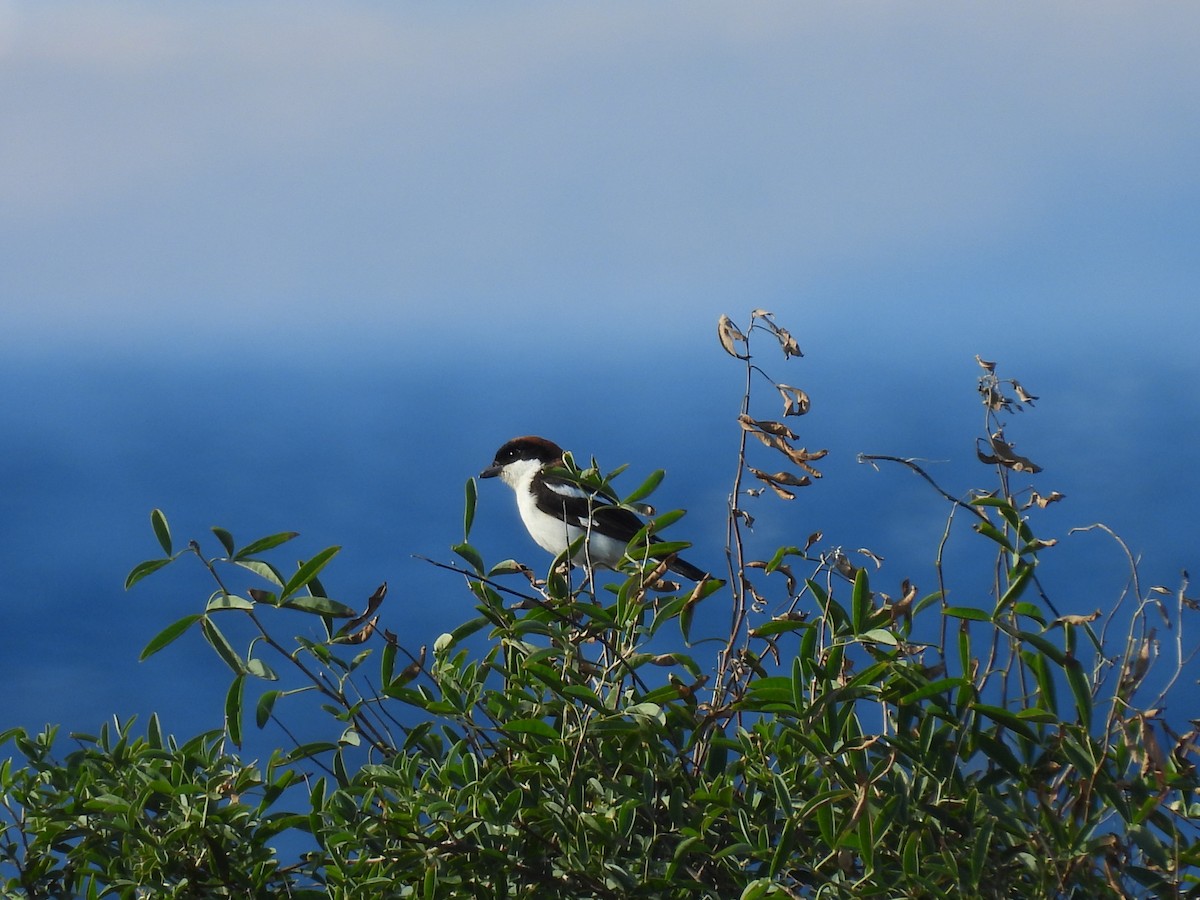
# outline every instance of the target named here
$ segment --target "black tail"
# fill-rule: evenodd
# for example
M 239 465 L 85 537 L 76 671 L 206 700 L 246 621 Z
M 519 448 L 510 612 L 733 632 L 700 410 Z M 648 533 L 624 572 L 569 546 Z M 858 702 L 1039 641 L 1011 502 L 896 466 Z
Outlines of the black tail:
M 668 568 L 686 578 L 698 582 L 710 574 L 699 569 L 695 566 L 677 557 L 668 564 Z

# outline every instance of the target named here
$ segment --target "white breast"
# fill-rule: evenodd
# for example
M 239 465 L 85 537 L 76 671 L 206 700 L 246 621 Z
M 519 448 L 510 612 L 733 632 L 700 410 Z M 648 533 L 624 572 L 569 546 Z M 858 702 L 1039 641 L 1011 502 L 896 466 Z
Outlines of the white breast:
M 540 467 L 533 467 L 514 474 L 512 485 L 516 494 L 520 516 L 530 535 L 539 546 L 555 555 L 562 553 L 569 545 L 584 535 L 582 528 L 567 523 L 539 509 L 531 488 L 532 479 Z M 582 548 L 573 556 L 573 560 L 614 569 L 623 558 L 626 547 L 625 543 L 598 533 L 592 530 L 588 538 L 586 549 Z M 575 496 L 587 496 L 586 492 L 572 486 L 555 484 L 552 489 Z

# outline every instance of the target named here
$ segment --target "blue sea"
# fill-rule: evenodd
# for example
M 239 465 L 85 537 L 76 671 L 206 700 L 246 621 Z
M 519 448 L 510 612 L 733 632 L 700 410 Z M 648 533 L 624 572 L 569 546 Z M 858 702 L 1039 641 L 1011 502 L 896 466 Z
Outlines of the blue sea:
M 689 509 L 672 533 L 695 543 L 688 557 L 707 566 L 723 567 L 726 503 L 736 468 L 743 372 L 719 352 L 694 360 L 653 355 L 582 384 L 561 361 L 534 372 L 497 363 L 440 365 L 430 359 L 259 357 L 165 360 L 88 357 L 0 361 L 0 577 L 6 681 L 0 727 L 61 724 L 65 731 L 93 732 L 107 719 L 159 712 L 165 730 L 182 735 L 220 726 L 229 673 L 194 631 L 144 663 L 137 660 L 143 645 L 170 622 L 201 609 L 215 586 L 194 559 L 183 559 L 125 592 L 123 578 L 137 562 L 161 555 L 150 527 L 150 510 L 165 510 L 177 548 L 196 538 L 210 556 L 221 552 L 210 527 L 230 529 L 239 543 L 287 529 L 302 535 L 272 557 L 284 567 L 334 544 L 343 548 L 321 577 L 332 596 L 357 607 L 385 580 L 391 587 L 380 621 L 414 651 L 474 615 L 462 578 L 415 557 L 454 562 L 450 546 L 463 539 L 463 484 L 489 463 L 498 444 L 519 433 L 542 433 L 607 469 L 630 463 L 618 484 L 630 490 L 657 467 L 669 474 L 653 499 L 660 509 Z M 1046 471 L 1029 480 L 1042 495 L 1059 490 L 1067 499 L 1033 515 L 1035 533 L 1061 542 L 1043 555 L 1042 582 L 1063 614 L 1110 609 L 1129 583 L 1129 566 L 1116 542 L 1099 532 L 1069 535 L 1069 528 L 1105 521 L 1141 559 L 1141 584 L 1178 588 L 1181 569 L 1200 566 L 1193 525 L 1200 416 L 1189 379 L 1165 366 L 1122 371 L 1087 364 L 1025 360 L 1011 374 L 1041 397 L 1032 410 L 1008 416 L 1007 437 Z M 763 365 L 813 397 L 810 415 L 793 421 L 802 445 L 831 451 L 818 465 L 824 477 L 789 503 L 768 494 L 745 503 L 756 519 L 748 540 L 761 557 L 820 530 L 819 550 L 838 547 L 867 565 L 861 547 L 884 559 L 872 586 L 895 595 L 906 577 L 925 593 L 936 589 L 932 561 L 947 521 L 948 507 L 922 479 L 895 464 L 876 469 L 855 461 L 860 451 L 914 458 L 952 494 L 994 486 L 994 474 L 974 454 L 985 421 L 975 386 L 979 370 L 970 354 L 926 360 L 821 358 Z M 548 561 L 520 528 L 511 492 L 496 482 L 483 482 L 472 540 L 490 563 L 513 556 L 541 570 Z M 960 518 L 947 545 L 947 570 L 957 605 L 986 605 L 989 571 L 975 563 L 981 542 Z M 756 376 L 754 416 L 775 419 L 782 407 L 770 384 Z M 720 633 L 729 611 L 713 608 L 696 625 Z M 776 472 L 784 462 L 754 445 L 752 464 Z M 295 615 L 280 626 L 316 637 L 317 623 Z M 270 727 L 250 740 L 260 750 L 287 742 Z M 1185 621 L 1186 639 L 1200 640 L 1200 621 Z M 308 722 L 315 735 L 328 726 L 318 715 Z

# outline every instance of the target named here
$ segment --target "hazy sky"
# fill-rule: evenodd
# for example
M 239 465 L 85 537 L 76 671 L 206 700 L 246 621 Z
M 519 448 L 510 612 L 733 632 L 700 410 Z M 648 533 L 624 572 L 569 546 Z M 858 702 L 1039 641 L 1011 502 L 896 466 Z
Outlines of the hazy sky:
M 146 515 L 166 507 L 181 541 L 219 523 L 244 537 L 296 527 L 316 546 L 346 544 L 335 578 L 348 596 L 365 596 L 385 577 L 435 620 L 412 629 L 418 643 L 459 622 L 467 603 L 446 576 L 408 558 L 414 550 L 444 558 L 461 533 L 461 487 L 512 434 L 540 431 L 604 465 L 671 472 L 660 502 L 687 506 L 697 557 L 719 558 L 741 376 L 713 339 L 717 315 L 768 307 L 796 334 L 808 357 L 769 368 L 814 394 L 804 439 L 831 450 L 821 487 L 757 526 L 764 545 L 827 529 L 829 540 L 891 556 L 888 583 L 924 571 L 945 517 L 937 498 L 907 472 L 873 473 L 853 460 L 859 451 L 930 457 L 956 492 L 987 480 L 974 455 L 976 352 L 996 358 L 1046 401 L 1013 429 L 1046 471 L 1038 490 L 1064 490 L 1071 500 L 1046 514 L 1055 531 L 1104 519 L 1148 552 L 1148 580 L 1172 584 L 1180 567 L 1193 567 L 1200 318 L 1200 3 L 610 2 L 602 3 L 0 2 L 0 558 L 0 605 L 10 611 L 17 720 L 90 720 L 173 666 L 138 667 L 136 651 L 187 603 L 165 577 L 124 596 L 123 575 L 154 548 Z M 491 560 L 513 555 L 541 565 L 502 486 L 483 486 L 475 536 Z M 1096 591 L 1071 581 L 1066 602 L 1083 614 L 1117 596 L 1126 576 L 1121 557 Z M 532 378 L 522 349 L 544 355 Z M 223 674 L 197 638 L 189 648 Z
M 1117 351 L 1131 365 L 1148 354 L 1191 367 L 1200 317 L 1194 291 L 1200 271 L 1200 7 L 1191 4 L 729 3 L 39 3 L 0 1 L 0 350 L 53 354 L 85 344 L 120 354 L 252 345 L 264 352 L 318 339 L 366 351 L 441 346 L 531 345 L 546 335 L 607 341 L 669 322 L 669 340 L 710 332 L 717 313 L 774 307 L 811 341 L 834 343 L 852 332 L 865 350 Z

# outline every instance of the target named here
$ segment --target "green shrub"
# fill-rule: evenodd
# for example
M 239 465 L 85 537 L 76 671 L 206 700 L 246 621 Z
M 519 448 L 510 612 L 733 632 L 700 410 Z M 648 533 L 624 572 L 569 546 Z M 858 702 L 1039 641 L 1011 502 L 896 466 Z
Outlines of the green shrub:
M 728 509 L 727 577 L 684 589 L 664 580 L 663 555 L 687 545 L 635 539 L 620 583 L 600 586 L 554 564 L 544 580 L 510 560 L 489 566 L 469 542 L 476 502 L 474 481 L 467 483 L 464 541 L 452 548 L 462 563 L 435 563 L 464 577 L 479 614 L 424 649 L 410 650 L 386 627 L 386 586 L 359 611 L 328 597 L 318 577 L 338 550 L 330 547 L 287 575 L 265 558 L 295 535 L 277 534 L 242 546 L 216 528 L 217 556 L 194 541 L 176 553 L 162 512 L 151 516 L 164 555 L 134 568 L 128 586 L 181 557 L 200 561 L 216 584 L 202 609 L 168 626 L 145 648 L 147 657 L 196 627 L 234 674 L 226 699 L 225 736 L 240 746 L 244 719 L 286 721 L 291 694 L 316 693 L 330 716 L 329 739 L 280 749 L 262 772 L 223 751 L 219 736 L 164 742 L 154 721 L 145 739 L 106 730 L 58 763 L 51 759 L 52 735 L 12 737 L 20 759 L 4 765 L 3 865 L 10 895 L 220 896 L 607 897 L 1099 897 L 1200 895 L 1196 731 L 1165 720 L 1161 711 L 1187 680 L 1182 618 L 1197 605 L 1184 592 L 1136 586 L 1135 606 L 1107 615 L 1060 613 L 1037 577 L 1054 544 L 1033 531 L 1038 511 L 1062 498 L 1011 485 L 1039 468 L 1013 450 L 1000 422 L 1036 399 L 981 359 L 980 389 L 988 428 L 977 455 L 997 477 L 993 491 L 954 496 L 911 460 L 873 455 L 863 462 L 900 464 L 922 476 L 947 503 L 947 531 L 969 521 L 993 592 L 983 603 L 952 605 L 940 547 L 935 568 L 940 590 L 923 596 L 906 580 L 894 597 L 872 586 L 867 569 L 814 534 L 759 557 L 749 549 L 750 503 L 791 499 L 815 478 L 823 452 L 800 448 L 787 420 L 808 411 L 805 392 L 767 377 L 750 353 L 752 339 L 798 357 L 795 341 L 766 312 L 754 311 L 745 334 L 723 316 L 718 331 L 723 348 L 745 367 L 738 477 Z M 280 639 L 286 609 L 321 621 L 324 639 Z M 314 851 L 284 863 L 268 848 L 284 829 L 305 834 Z M 1174 660 L 1152 679 L 1158 647 L 1152 616 L 1173 629 Z M 784 402 L 780 420 L 754 418 L 759 378 Z M 697 633 L 697 610 L 717 606 L 730 614 L 728 631 Z M 255 635 L 242 652 L 221 623 L 246 617 Z M 582 483 L 612 491 L 614 482 L 593 466 L 572 470 Z M 624 501 L 639 505 L 662 477 L 656 472 Z M 781 472 L 750 466 L 755 453 L 779 461 Z M 658 533 L 679 518 L 671 512 L 651 520 Z

